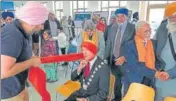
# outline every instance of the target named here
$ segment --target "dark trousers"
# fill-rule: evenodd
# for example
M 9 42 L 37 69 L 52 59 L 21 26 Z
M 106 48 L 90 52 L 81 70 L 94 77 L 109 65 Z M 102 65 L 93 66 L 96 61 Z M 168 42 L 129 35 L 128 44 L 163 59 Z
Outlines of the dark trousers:
M 66 53 L 66 48 L 61 48 L 61 53 L 64 54 Z
M 59 56 L 59 50 L 58 41 L 55 41 L 56 45 L 56 52 Z
M 65 100 L 63 101 L 78 101 L 75 99 L 80 98 L 85 98 L 89 96 L 83 93 L 85 92 L 80 92 L 79 90 L 73 93 Z
M 114 101 L 121 101 L 122 96 L 121 92 L 122 86 L 121 80 L 122 76 L 122 72 L 120 67 L 118 66 L 117 66 L 113 63 L 111 66 L 111 70 L 113 75 L 114 75 L 116 79 L 115 80 L 115 84 L 114 91 L 115 97 Z

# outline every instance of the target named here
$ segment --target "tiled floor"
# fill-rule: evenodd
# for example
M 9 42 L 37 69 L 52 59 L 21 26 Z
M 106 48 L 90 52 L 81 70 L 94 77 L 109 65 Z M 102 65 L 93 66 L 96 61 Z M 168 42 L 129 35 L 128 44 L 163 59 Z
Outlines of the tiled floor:
M 64 67 L 58 66 L 58 74 L 59 80 L 57 82 L 51 83 L 47 83 L 47 88 L 51 95 L 51 101 L 63 101 L 65 99 L 67 99 L 65 97 L 58 94 L 57 95 L 57 100 L 56 99 L 56 88 L 60 85 L 61 85 L 67 81 L 68 80 L 70 80 L 71 69 L 69 67 L 67 75 L 65 78 L 66 67 Z M 30 86 L 31 87 L 28 87 L 30 99 L 30 101 L 41 101 L 41 97 L 39 95 L 35 90 L 36 89 L 32 89 L 34 88 Z

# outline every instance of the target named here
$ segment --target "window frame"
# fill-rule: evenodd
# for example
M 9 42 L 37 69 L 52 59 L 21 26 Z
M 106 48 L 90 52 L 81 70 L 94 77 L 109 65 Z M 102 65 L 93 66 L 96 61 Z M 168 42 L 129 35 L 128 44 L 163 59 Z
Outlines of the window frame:
M 64 15 L 63 10 L 63 1 L 54 1 L 55 14 L 56 18 L 59 20 L 61 20 Z M 58 2 L 62 3 L 61 6 L 62 4 L 61 8 L 57 9 L 56 8 L 56 2 Z M 57 12 L 59 12 L 59 16 L 57 16 Z

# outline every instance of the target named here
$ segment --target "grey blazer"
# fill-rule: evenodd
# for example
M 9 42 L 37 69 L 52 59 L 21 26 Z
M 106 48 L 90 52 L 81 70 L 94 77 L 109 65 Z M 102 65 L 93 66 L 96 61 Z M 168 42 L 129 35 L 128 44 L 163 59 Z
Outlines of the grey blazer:
M 113 60 L 113 56 L 114 44 L 115 40 L 118 27 L 118 25 L 116 24 L 114 25 L 112 25 L 108 34 L 108 38 L 106 42 L 105 53 L 104 57 L 105 59 L 109 59 L 110 65 L 111 65 Z M 128 41 L 133 39 L 134 38 L 135 30 L 135 25 L 132 24 L 128 22 L 122 38 L 121 46 L 120 51 L 120 55 L 122 55 L 123 50 L 124 52 L 123 48 L 124 50 L 123 46 L 124 48 L 124 43 L 128 42 Z
M 86 98 L 90 99 L 88 100 L 91 101 L 106 101 L 109 91 L 110 75 L 110 69 L 107 64 L 105 64 L 103 60 L 98 57 L 93 66 L 91 70 L 91 72 L 89 76 L 85 79 L 85 82 L 87 82 L 91 80 L 90 84 L 87 89 L 88 90 L 84 90 L 83 87 L 83 78 L 84 78 L 83 74 L 84 70 L 78 75 L 77 70 L 74 71 L 71 75 L 71 80 L 75 81 L 78 80 L 81 82 L 81 88 L 77 91 L 76 92 L 80 94 L 86 95 Z M 97 71 L 96 68 L 99 68 Z
M 165 61 L 161 58 L 161 53 L 166 44 L 168 37 L 167 39 L 168 35 L 168 30 L 166 26 L 167 26 L 167 20 L 163 20 L 158 29 L 156 33 L 156 41 L 155 46 L 156 44 L 155 48 L 156 47 L 155 51 L 156 49 L 156 65 L 157 63 L 156 67 L 161 70 L 162 70 L 164 69 L 166 65 Z M 169 74 L 171 78 L 176 78 L 176 72 L 175 74 L 176 70 L 176 64 L 175 67 L 167 71 Z
M 155 52 L 156 50 L 156 57 L 157 61 L 156 59 L 157 65 L 158 68 L 159 66 L 159 69 L 164 69 L 166 65 L 162 58 L 161 57 L 161 53 L 167 41 L 168 31 L 167 27 L 166 29 L 167 24 L 167 20 L 163 20 L 160 25 L 158 29 L 157 28 L 156 37 L 156 44 L 155 42 L 156 47 Z

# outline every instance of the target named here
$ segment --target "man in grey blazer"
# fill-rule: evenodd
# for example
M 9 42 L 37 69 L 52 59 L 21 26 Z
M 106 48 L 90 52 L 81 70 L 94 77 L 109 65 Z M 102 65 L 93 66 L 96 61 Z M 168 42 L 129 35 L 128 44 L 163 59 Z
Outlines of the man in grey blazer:
M 123 69 L 119 67 L 121 66 L 119 64 L 118 66 L 119 57 L 123 57 L 121 55 L 124 50 L 122 50 L 124 46 L 124 44 L 130 40 L 132 40 L 134 36 L 135 32 L 135 25 L 129 23 L 128 20 L 128 9 L 124 8 L 120 8 L 116 10 L 115 13 L 117 21 L 117 24 L 113 25 L 110 30 L 108 34 L 108 38 L 106 42 L 105 55 L 104 57 L 106 58 L 111 68 L 112 73 L 114 74 L 116 78 L 115 89 L 114 91 L 115 95 L 115 101 L 121 101 L 121 97 L 122 97 L 121 93 L 122 83 L 121 84 L 122 71 L 119 69 Z
M 166 6 L 165 10 L 165 14 L 166 20 L 162 21 L 161 25 L 160 25 L 156 34 L 156 46 L 157 68 L 159 68 L 164 71 L 160 74 L 160 75 L 158 79 L 156 79 L 156 84 L 155 82 L 156 90 L 156 96 L 155 101 L 163 101 L 165 97 L 172 96 L 176 96 L 176 86 L 175 88 L 176 82 L 176 2 L 174 3 L 172 3 Z
M 108 66 L 103 60 L 96 56 L 97 52 L 97 46 L 93 43 L 89 41 L 86 41 L 81 45 L 84 59 L 80 62 L 80 64 L 77 69 L 71 75 L 71 81 L 72 79 L 74 81 L 79 80 L 81 84 L 81 88 L 70 96 L 64 101 L 106 101 L 109 92 L 110 74 L 110 69 Z

